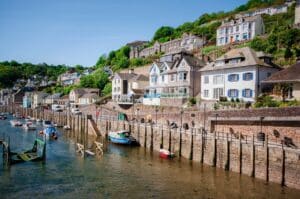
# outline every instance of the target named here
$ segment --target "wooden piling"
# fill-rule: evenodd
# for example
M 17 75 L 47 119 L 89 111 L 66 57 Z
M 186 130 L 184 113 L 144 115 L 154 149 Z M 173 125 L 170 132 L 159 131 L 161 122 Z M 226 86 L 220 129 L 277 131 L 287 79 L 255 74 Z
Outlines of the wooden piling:
M 228 136 L 228 132 L 226 135 L 226 159 L 225 168 L 223 168 L 227 171 L 231 170 L 230 169 L 230 142 Z
M 242 146 L 241 137 L 241 133 L 239 133 L 239 142 L 238 149 L 239 153 L 238 151 L 239 155 L 238 156 L 239 158 L 239 173 L 242 174 Z
M 265 150 L 265 166 L 266 164 L 265 172 L 266 174 L 265 179 L 267 183 L 269 180 L 269 152 L 268 139 L 268 135 L 266 135 L 266 139 Z
M 281 185 L 284 186 L 285 186 L 285 162 L 286 156 L 284 146 L 282 143 L 282 150 L 281 148 L 282 152 L 282 156 L 281 165 L 282 169 L 281 176 Z
M 193 142 L 194 134 L 193 136 L 194 132 L 193 130 L 194 130 L 192 127 L 190 131 L 191 135 L 191 140 L 190 151 L 189 160 L 193 160 Z
M 251 165 L 252 163 L 251 170 L 251 177 L 253 177 L 254 179 L 255 175 L 255 155 L 256 157 L 255 152 L 255 146 L 254 137 L 254 133 L 252 136 L 251 152 Z

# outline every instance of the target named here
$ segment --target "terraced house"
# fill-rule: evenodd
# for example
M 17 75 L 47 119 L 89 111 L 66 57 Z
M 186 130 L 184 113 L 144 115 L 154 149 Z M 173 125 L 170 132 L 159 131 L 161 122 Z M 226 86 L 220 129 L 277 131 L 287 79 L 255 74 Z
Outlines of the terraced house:
M 178 106 L 182 105 L 186 102 L 188 98 L 197 96 L 200 92 L 200 74 L 199 69 L 205 65 L 203 61 L 196 58 L 191 55 L 183 55 L 181 58 L 173 61 L 169 61 L 157 62 L 153 63 L 150 72 L 150 77 L 149 86 L 147 90 L 143 100 L 143 104 L 148 105 Z
M 236 98 L 246 101 L 253 102 L 258 95 L 268 87 L 261 87 L 261 82 L 267 78 L 273 73 L 279 71 L 280 67 L 272 63 L 272 57 L 269 55 L 262 52 L 257 52 L 248 47 L 231 50 L 222 56 L 216 59 L 216 61 L 208 64 L 200 70 L 201 72 L 201 98 L 204 100 L 218 100 L 222 97 L 227 97 L 227 99 Z
M 243 41 L 250 40 L 254 38 L 255 36 L 264 34 L 265 30 L 264 24 L 261 15 L 255 15 L 257 16 L 243 17 L 242 17 L 228 21 L 223 21 L 221 26 L 217 29 L 217 36 L 216 40 L 217 46 L 227 45 L 228 44 Z

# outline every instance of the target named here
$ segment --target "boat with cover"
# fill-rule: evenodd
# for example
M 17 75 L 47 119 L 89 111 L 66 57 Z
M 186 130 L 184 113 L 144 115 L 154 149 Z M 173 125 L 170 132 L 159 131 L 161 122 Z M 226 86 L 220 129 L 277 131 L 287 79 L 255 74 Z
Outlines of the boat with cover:
M 52 139 L 56 140 L 58 138 L 58 134 L 56 128 L 53 126 L 49 126 L 51 127 L 47 127 L 42 131 L 40 133 L 46 136 L 47 139 Z
M 159 153 L 159 157 L 165 159 L 170 159 L 176 157 L 174 156 L 176 155 L 168 150 L 164 149 L 160 149 Z
M 135 144 L 137 143 L 136 139 L 130 135 L 130 132 L 125 130 L 120 130 L 122 131 L 113 132 L 109 132 L 108 136 L 110 141 L 113 143 L 120 144 L 128 145 Z

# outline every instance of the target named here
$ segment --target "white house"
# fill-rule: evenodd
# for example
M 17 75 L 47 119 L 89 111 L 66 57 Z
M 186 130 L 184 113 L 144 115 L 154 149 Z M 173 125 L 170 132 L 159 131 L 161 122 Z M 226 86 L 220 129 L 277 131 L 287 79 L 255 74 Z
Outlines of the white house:
M 216 40 L 217 46 L 227 45 L 228 44 L 241 41 L 250 40 L 254 38 L 255 36 L 264 34 L 265 30 L 265 27 L 261 15 L 257 15 L 255 16 L 247 17 L 243 17 L 236 19 L 228 21 L 223 21 L 221 26 L 217 29 L 217 36 Z
M 41 92 L 37 92 L 33 93 L 33 95 L 32 108 L 36 108 L 40 106 L 41 104 L 42 106 L 43 101 L 48 95 L 47 93 Z
M 208 64 L 200 70 L 201 72 L 201 98 L 204 100 L 219 100 L 220 97 L 227 97 L 227 99 L 236 98 L 251 102 L 255 101 L 255 98 L 265 89 L 261 87 L 261 82 L 270 76 L 271 74 L 281 69 L 278 66 L 272 63 L 272 57 L 262 52 L 256 52 L 252 49 L 248 47 L 231 50 L 222 56 L 216 59 L 216 61 Z
M 149 86 L 143 99 L 143 104 L 148 105 L 180 106 L 186 102 L 188 98 L 197 96 L 200 91 L 200 74 L 199 69 L 205 65 L 203 61 L 196 58 L 191 55 L 183 55 L 181 58 L 170 62 L 166 61 L 162 62 L 157 62 L 153 63 L 150 69 L 150 77 Z
M 81 75 L 79 74 L 81 73 L 73 72 L 69 72 L 69 71 L 65 73 L 60 75 L 58 78 L 57 82 L 64 86 L 76 84 L 80 82 Z
M 74 89 L 70 92 L 69 97 L 70 104 L 82 105 L 86 105 L 94 103 L 98 98 L 99 96 L 99 89 L 89 88 L 77 88 L 79 89 Z

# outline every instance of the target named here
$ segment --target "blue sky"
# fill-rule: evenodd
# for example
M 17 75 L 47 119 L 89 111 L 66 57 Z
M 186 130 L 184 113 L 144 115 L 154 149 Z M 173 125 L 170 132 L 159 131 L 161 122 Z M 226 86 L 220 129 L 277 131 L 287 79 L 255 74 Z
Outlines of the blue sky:
M 161 26 L 166 25 L 175 27 L 187 21 L 193 21 L 198 18 L 201 14 L 220 11 L 228 11 L 248 1 L 246 0 L 104 0 L 0 0 L 0 60 L 16 60 L 20 62 L 25 62 L 74 65 L 79 64 L 86 66 L 90 66 L 94 65 L 101 54 L 106 54 L 110 51 L 116 49 L 129 42 L 136 40 L 150 40 L 154 34 L 155 30 Z

